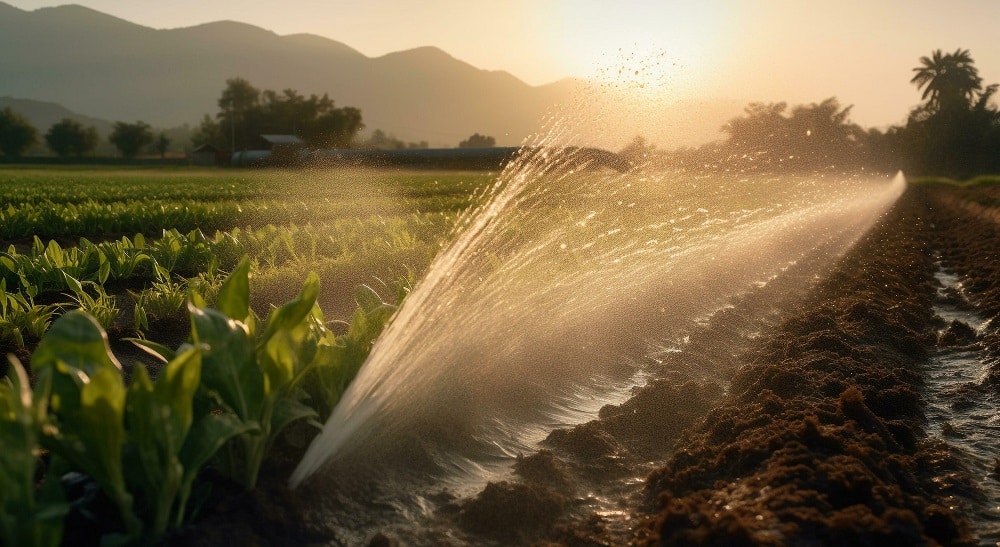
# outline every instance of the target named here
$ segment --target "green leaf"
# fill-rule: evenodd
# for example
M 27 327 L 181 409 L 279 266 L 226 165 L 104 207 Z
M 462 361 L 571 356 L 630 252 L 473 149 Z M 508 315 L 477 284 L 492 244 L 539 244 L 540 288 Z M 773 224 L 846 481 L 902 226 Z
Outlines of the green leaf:
M 133 499 L 125 487 L 122 454 L 125 440 L 124 415 L 126 392 L 118 362 L 110 352 L 105 333 L 89 315 L 74 310 L 56 321 L 32 356 L 32 365 L 38 376 L 35 392 L 40 404 L 46 399 L 51 400 L 48 424 L 44 429 L 43 445 L 67 460 L 71 466 L 91 476 L 117 505 L 131 537 L 138 537 L 141 525 L 132 508 Z
M 133 385 L 129 388 L 128 407 L 129 438 L 134 444 L 141 473 L 133 473 L 132 481 L 144 495 L 146 511 L 152 514 L 152 524 L 146 533 L 154 538 L 167 530 L 174 505 L 181 488 L 185 467 L 178 457 L 193 421 L 192 401 L 200 379 L 201 355 L 198 349 L 190 347 L 168 363 L 154 385 L 150 380 L 144 366 L 138 364 L 133 377 Z
M 317 339 L 312 334 L 308 319 L 314 307 L 319 290 L 319 280 L 315 274 L 310 274 L 297 298 L 278 308 L 269 318 L 265 332 L 260 341 L 261 345 L 258 358 L 266 375 L 271 383 L 271 390 L 279 390 L 290 384 L 299 372 L 312 361 L 315 354 Z
M 40 342 L 32 357 L 32 366 L 36 368 L 44 364 L 53 365 L 58 362 L 62 362 L 91 376 L 99 369 L 109 367 L 121 371 L 121 365 L 110 350 L 106 333 L 90 315 L 78 310 L 74 310 L 65 314 L 52 323 L 47 334 Z
M 184 469 L 179 490 L 174 525 L 180 525 L 186 515 L 186 505 L 191 493 L 192 487 L 199 471 L 224 445 L 236 437 L 258 433 L 260 429 L 257 422 L 245 422 L 230 414 L 205 414 L 192 425 L 179 456 Z
M 171 360 L 176 356 L 176 352 L 165 345 L 145 339 L 128 338 L 123 339 L 130 342 L 150 355 L 165 363 Z
M 379 307 L 384 305 L 384 303 L 377 293 L 369 286 L 363 284 L 356 286 L 354 296 L 357 304 L 363 311 L 367 313 Z
M 245 421 L 253 420 L 259 416 L 265 393 L 264 380 L 255 358 L 253 345 L 243 324 L 233 320 L 216 310 L 205 308 L 197 308 L 189 303 L 189 310 L 192 320 L 192 337 L 195 344 L 206 344 L 209 348 L 204 352 L 202 371 L 202 383 L 208 390 L 216 392 L 223 403 Z
M 249 273 L 250 265 L 249 258 L 244 255 L 237 267 L 227 278 L 223 283 L 219 291 L 216 304 L 219 310 L 232 319 L 243 321 L 250 315 L 249 301 L 250 292 L 249 285 Z
M 307 277 L 302 289 L 295 299 L 283 305 L 272 313 L 268 320 L 265 332 L 262 336 L 262 341 L 266 341 L 277 330 L 293 328 L 304 320 L 311 312 L 318 296 L 320 286 L 319 277 L 312 271 Z
M 303 419 L 310 419 L 315 418 L 319 415 L 313 408 L 298 400 L 288 397 L 277 400 L 271 420 L 271 429 L 270 434 L 272 439 L 277 437 L 287 426 L 296 421 Z

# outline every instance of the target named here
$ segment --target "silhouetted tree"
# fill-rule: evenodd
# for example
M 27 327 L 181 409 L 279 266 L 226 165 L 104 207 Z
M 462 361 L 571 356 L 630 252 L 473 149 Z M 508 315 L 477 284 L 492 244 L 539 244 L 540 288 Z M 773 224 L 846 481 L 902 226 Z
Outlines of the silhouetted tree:
M 131 124 L 123 122 L 116 122 L 109 137 L 109 141 L 121 152 L 123 156 L 130 159 L 135 158 L 142 149 L 152 143 L 154 138 L 150 126 L 141 120 Z
M 96 147 L 99 141 L 99 136 L 96 128 L 92 126 L 86 127 L 74 120 L 64 117 L 60 122 L 52 125 L 46 133 L 44 138 L 49 149 L 53 151 L 58 157 L 66 157 L 71 155 L 79 157 L 92 152 Z
M 164 132 L 160 132 L 153 143 L 153 148 L 156 152 L 160 154 L 161 159 L 165 158 L 165 154 L 171 142 Z
M 260 134 L 292 134 L 301 138 L 310 146 L 322 148 L 348 148 L 363 126 L 361 110 L 351 107 L 337 107 L 327 94 L 304 96 L 292 88 L 279 92 L 270 90 L 259 91 L 242 78 L 228 79 L 218 103 L 220 110 L 216 116 L 217 124 L 207 117 L 203 119 L 196 138 L 204 140 L 196 144 L 211 142 L 225 147 L 233 146 L 237 150 L 263 146 Z
M 458 145 L 459 148 L 485 148 L 494 147 L 496 143 L 495 138 L 491 136 L 486 136 L 475 133 L 467 139 L 462 141 Z
M 24 117 L 6 106 L 0 113 L 0 150 L 6 157 L 11 158 L 19 157 L 31 146 L 37 142 L 38 133 L 35 127 Z
M 247 127 L 246 119 L 252 116 L 253 111 L 258 107 L 261 93 L 245 79 L 237 77 L 226 80 L 226 85 L 217 103 L 220 110 L 217 116 L 222 126 L 222 133 L 229 138 L 228 146 L 232 146 L 234 150 L 245 150 L 249 145 L 250 139 L 255 136 L 252 129 Z
M 975 98 L 977 92 L 982 90 L 982 80 L 968 50 L 957 49 L 954 53 L 945 54 L 939 49 L 934 51 L 930 57 L 924 56 L 920 58 L 921 65 L 912 70 L 916 73 L 910 81 L 924 90 L 922 99 L 928 101 L 927 106 L 932 111 L 967 108 Z
M 638 135 L 618 152 L 619 158 L 624 161 L 628 167 L 634 167 L 649 161 L 656 151 L 656 147 L 647 141 L 644 137 Z
M 913 173 L 944 175 L 962 178 L 1000 168 L 1000 115 L 990 100 L 997 90 L 996 84 L 983 88 L 981 79 L 968 50 L 959 50 L 945 55 L 938 49 L 929 57 L 920 57 L 921 66 L 914 68 L 916 74 L 911 80 L 923 93 L 922 97 L 926 102 L 911 111 L 901 137 L 904 150 L 904 168 Z
M 745 115 L 731 120 L 721 128 L 729 136 L 719 152 L 726 156 L 723 162 L 732 167 L 743 169 L 799 169 L 846 168 L 859 166 L 864 157 L 863 150 L 866 134 L 861 127 L 849 121 L 851 106 L 842 108 L 836 98 L 831 97 L 819 103 L 796 106 L 786 115 L 787 103 L 751 103 L 745 110 Z
M 205 144 L 213 144 L 223 149 L 229 149 L 231 143 L 229 139 L 225 138 L 223 129 L 221 124 L 206 113 L 191 138 L 192 144 L 196 147 Z

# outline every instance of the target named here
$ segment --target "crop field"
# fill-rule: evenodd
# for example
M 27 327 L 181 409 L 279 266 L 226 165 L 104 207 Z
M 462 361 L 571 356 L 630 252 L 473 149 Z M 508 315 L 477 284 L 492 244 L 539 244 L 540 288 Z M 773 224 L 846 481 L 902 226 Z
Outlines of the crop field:
M 484 173 L 373 171 L 255 171 L 172 169 L 82 169 L 70 168 L 4 168 L 0 173 L 0 347 L 7 356 L 0 371 L 14 380 L 0 384 L 0 545 L 54 545 L 62 542 L 64 520 L 78 522 L 87 502 L 57 494 L 62 470 L 82 471 L 88 483 L 97 485 L 118 515 L 109 522 L 90 522 L 71 530 L 75 541 L 86 545 L 103 536 L 134 543 L 151 541 L 190 518 L 195 511 L 186 505 L 198 483 L 198 472 L 214 456 L 223 475 L 252 489 L 266 454 L 285 427 L 303 419 L 324 419 L 410 283 L 426 268 L 459 217 L 491 177 Z M 46 486 L 36 491 L 36 475 Z
M 140 170 L 54 168 L 0 170 L 0 271 L 8 298 L 0 334 L 9 351 L 28 346 L 44 332 L 47 319 L 77 306 L 93 312 L 96 305 L 108 328 L 142 336 L 151 332 L 148 320 L 164 319 L 178 310 L 161 309 L 161 302 L 178 303 L 191 284 L 210 286 L 247 254 L 252 264 L 255 278 L 254 305 L 259 312 L 294 295 L 308 271 L 317 271 L 325 281 L 320 302 L 334 317 L 345 318 L 354 306 L 350 296 L 356 284 L 381 285 L 383 291 L 424 269 L 460 212 L 470 204 L 474 190 L 489 180 L 484 175 L 355 171 L 321 172 L 274 172 L 199 170 L 172 168 Z M 74 279 L 85 287 L 83 293 L 73 293 Z
M 817 184 L 813 179 L 632 179 L 626 172 L 572 173 L 533 184 L 507 202 L 490 193 L 491 172 L 9 168 L 0 170 L 0 545 L 374 544 L 385 530 L 431 544 L 723 544 L 736 535 L 760 544 L 862 542 L 970 544 L 973 538 L 996 538 L 1000 186 L 996 180 L 855 181 L 858 187 Z M 652 379 L 587 418 L 556 423 L 534 443 L 511 444 L 511 472 L 460 493 L 440 465 L 481 447 L 455 434 L 494 408 L 518 411 L 533 436 L 531 390 L 545 395 L 546 374 L 572 381 L 555 383 L 559 395 L 591 372 L 604 379 L 633 373 L 632 363 L 616 364 L 604 348 L 668 332 L 672 346 L 655 349 L 642 372 Z M 289 472 L 309 458 L 311 438 L 353 430 L 364 448 L 290 491 Z M 360 428 L 337 415 L 377 394 L 385 407 Z M 484 439 L 489 446 L 515 438 L 517 422 Z M 394 457 L 418 471 L 415 479 L 393 477 Z M 422 515 L 386 496 L 413 496 Z M 591 346 L 560 344 L 586 333 Z M 502 194 L 518 187 L 509 180 L 492 188 Z M 453 260 L 457 248 L 468 251 L 464 261 Z

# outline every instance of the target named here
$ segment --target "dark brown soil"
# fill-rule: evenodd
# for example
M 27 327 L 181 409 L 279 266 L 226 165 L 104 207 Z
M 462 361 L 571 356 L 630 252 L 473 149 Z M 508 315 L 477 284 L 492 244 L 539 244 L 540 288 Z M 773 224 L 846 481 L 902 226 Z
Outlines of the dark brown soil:
M 922 371 L 935 345 L 967 345 L 977 341 L 977 333 L 964 324 L 943 325 L 934 315 L 936 256 L 962 277 L 980 312 L 995 319 L 978 335 L 993 361 L 991 377 L 995 390 L 1000 386 L 1000 214 L 993 207 L 1000 202 L 1000 188 L 913 187 L 794 313 L 768 334 L 742 362 L 725 395 L 716 383 L 658 381 L 624 405 L 603 410 L 599 420 L 552 434 L 545 443 L 552 450 L 519 459 L 517 475 L 524 487 L 544 488 L 580 499 L 579 486 L 627 475 L 639 456 L 664 462 L 647 477 L 644 502 L 622 505 L 632 513 L 629 528 L 624 530 L 599 514 L 570 502 L 559 519 L 546 512 L 548 528 L 529 537 L 509 535 L 518 521 L 496 512 L 490 525 L 465 528 L 488 537 L 516 538 L 523 543 L 578 545 L 657 544 L 776 545 L 975 545 L 966 508 L 980 494 L 946 442 L 926 435 Z M 684 409 L 677 421 L 664 421 L 663 416 Z M 505 504 L 518 493 L 507 485 Z M 527 489 L 519 503 L 531 506 Z M 690 428 L 677 441 L 678 428 Z

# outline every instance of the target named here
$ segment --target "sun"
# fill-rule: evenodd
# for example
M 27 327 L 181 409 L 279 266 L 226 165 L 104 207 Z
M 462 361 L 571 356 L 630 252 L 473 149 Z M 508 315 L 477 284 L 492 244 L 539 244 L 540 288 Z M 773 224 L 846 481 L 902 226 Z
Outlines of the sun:
M 553 33 L 552 44 L 569 72 L 602 85 L 611 85 L 636 94 L 652 96 L 678 96 L 692 93 L 706 77 L 724 44 L 729 17 L 712 3 L 676 2 L 625 2 L 620 5 L 584 1 L 556 4 L 561 27 L 558 32 Z

